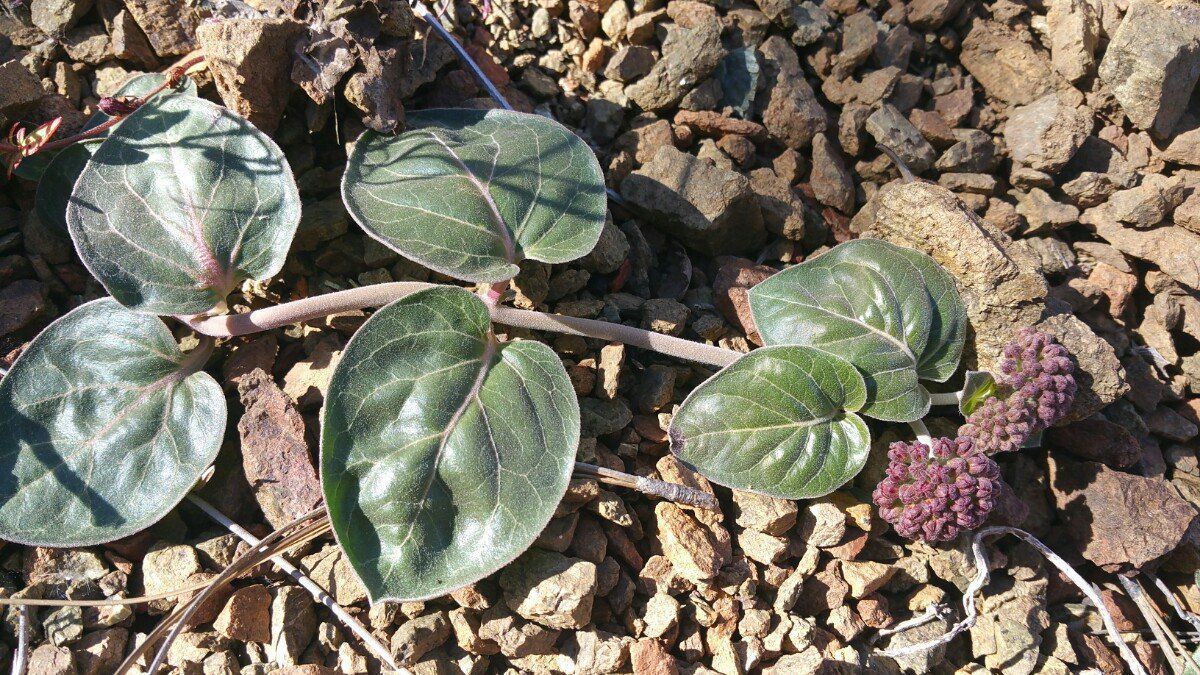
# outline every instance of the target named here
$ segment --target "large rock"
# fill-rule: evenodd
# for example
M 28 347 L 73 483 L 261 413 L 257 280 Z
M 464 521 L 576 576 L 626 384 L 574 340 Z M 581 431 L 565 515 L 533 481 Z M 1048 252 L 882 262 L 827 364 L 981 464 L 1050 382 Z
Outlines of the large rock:
M 1007 103 L 1020 105 L 1029 103 L 1053 89 L 1054 77 L 1049 61 L 1043 53 L 1035 50 L 1004 25 L 990 21 L 976 20 L 970 32 L 963 41 L 960 56 L 961 62 L 989 94 Z
M 1046 16 L 1052 67 L 1063 77 L 1074 83 L 1090 75 L 1095 65 L 1095 53 L 1100 33 L 1100 18 L 1096 6 L 1088 0 L 1050 0 Z
M 188 54 L 196 49 L 195 32 L 203 17 L 202 13 L 190 4 L 171 0 L 126 0 L 125 5 L 145 34 L 154 50 L 159 57 L 178 56 Z
M 952 192 L 939 186 L 921 182 L 891 184 L 881 189 L 859 213 L 852 228 L 881 239 L 920 250 L 931 256 L 953 276 L 965 303 L 973 332 L 969 344 L 980 369 L 994 371 L 1002 348 L 1018 327 L 1035 325 L 1042 317 L 1047 289 L 1045 279 L 1037 270 L 1037 260 L 1026 248 L 1013 246 L 1010 238 L 966 208 Z
M 755 251 L 763 242 L 765 237 L 760 207 L 749 182 L 745 176 L 666 145 L 660 148 L 654 159 L 627 177 L 621 184 L 621 194 L 634 205 L 650 215 L 650 222 L 679 238 L 684 244 L 709 255 Z
M 196 39 L 204 50 L 206 60 L 222 99 L 226 106 L 243 116 L 265 133 L 272 134 L 277 127 L 293 86 L 290 77 L 294 42 L 306 28 L 302 23 L 289 19 L 234 18 L 201 25 L 196 32 Z
M 1049 459 L 1051 490 L 1066 532 L 1085 558 L 1108 571 L 1141 569 L 1175 550 L 1180 544 L 1196 516 L 1196 511 L 1166 480 L 1123 473 L 1094 462 L 1070 462 L 1050 455 Z
M 1092 131 L 1092 116 L 1089 110 L 1072 105 L 1057 94 L 1049 94 L 1028 105 L 1013 109 L 1004 127 L 1004 138 L 1013 159 L 1017 162 L 1043 172 L 1056 172 L 1067 164 Z
M 1200 75 L 1200 7 L 1179 3 L 1170 8 L 1152 0 L 1133 0 L 1119 27 L 1111 39 L 1099 68 L 1099 78 L 1111 91 L 1132 123 L 1139 128 L 1148 130 L 1160 138 L 1168 137 L 1185 110 L 1189 99 Z
M 1063 424 L 1084 419 L 1117 400 L 1129 391 L 1126 374 L 1112 347 L 1107 341 L 1095 334 L 1089 326 L 1070 314 L 1059 314 L 1047 318 L 1036 326 L 1040 329 L 1052 335 L 1067 348 L 1076 367 L 1075 376 L 1078 388 L 1075 400 L 1067 414 L 1059 423 Z
M 33 108 L 45 95 L 39 79 L 18 60 L 14 58 L 0 64 L 0 115 L 10 119 L 15 119 L 25 112 Z
M 499 582 L 504 591 L 505 601 L 509 608 L 524 618 L 555 629 L 577 629 L 586 626 L 590 621 L 597 580 L 597 569 L 594 563 L 564 556 L 558 553 L 534 548 L 529 550 L 500 573 Z
M 1157 265 L 1161 271 L 1176 281 L 1193 289 L 1200 289 L 1200 263 L 1195 252 L 1200 250 L 1200 234 L 1171 224 L 1141 230 L 1123 225 L 1103 206 L 1085 211 L 1080 222 L 1092 225 L 1099 236 L 1121 252 Z
M 732 548 L 728 533 L 719 525 L 707 526 L 672 502 L 659 502 L 655 508 L 656 521 L 664 555 L 668 558 L 677 574 L 695 583 L 707 582 L 713 579 L 724 565 L 732 559 Z
M 725 55 L 720 39 L 720 25 L 716 22 L 703 22 L 693 28 L 676 27 L 670 31 L 662 47 L 663 55 L 646 76 L 626 89 L 626 93 L 632 101 L 645 110 L 657 111 L 674 106 L 697 84 L 709 77 Z
M 762 71 L 759 95 L 756 100 L 763 123 L 773 138 L 788 147 L 797 149 L 808 146 L 815 134 L 825 130 L 827 123 L 827 116 L 806 79 L 795 48 L 782 37 L 777 35 L 769 38 L 760 45 L 759 52 Z

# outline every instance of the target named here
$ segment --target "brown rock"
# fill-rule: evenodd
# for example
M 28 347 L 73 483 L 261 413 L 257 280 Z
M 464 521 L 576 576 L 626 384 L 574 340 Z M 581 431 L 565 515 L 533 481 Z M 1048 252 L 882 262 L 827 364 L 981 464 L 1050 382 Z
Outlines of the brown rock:
M 50 35 L 57 36 L 72 28 L 93 6 L 92 0 L 33 0 L 28 4 L 30 15 L 30 19 L 37 28 Z
M 444 610 L 412 618 L 400 626 L 392 637 L 390 646 L 397 663 L 403 666 L 413 666 L 425 655 L 445 642 L 450 636 L 452 631 L 448 615 Z
M 1100 237 L 1125 254 L 1153 263 L 1174 280 L 1193 289 L 1200 289 L 1200 259 L 1193 253 L 1200 249 L 1200 234 L 1169 224 L 1143 230 L 1124 226 L 1105 212 L 1104 206 L 1084 212 L 1081 222 L 1092 224 Z
M 976 20 L 970 32 L 963 41 L 960 56 L 961 63 L 976 79 L 989 94 L 1007 103 L 1021 105 L 1029 103 L 1053 89 L 1054 78 L 1049 61 L 1046 56 L 1023 41 L 1011 30 L 1002 24 L 990 21 Z
M 24 329 L 48 311 L 48 289 L 42 283 L 32 280 L 18 280 L 0 290 L 0 338 Z
M 104 675 L 114 672 L 123 659 L 129 632 L 123 628 L 110 628 L 85 635 L 77 642 L 71 645 L 79 675 Z
M 1067 533 L 1085 558 L 1111 572 L 1132 568 L 1139 570 L 1170 553 L 1179 545 L 1196 515 L 1195 510 L 1165 480 L 1122 473 L 1095 462 L 1069 462 L 1050 457 L 1051 488 Z M 1144 517 L 1152 512 L 1153 518 Z
M 125 5 L 146 36 L 157 55 L 161 57 L 180 56 L 194 51 L 198 46 L 194 37 L 203 15 L 191 5 L 173 0 L 126 0 Z
M 1075 83 L 1091 74 L 1095 66 L 1094 53 L 1100 37 L 1100 18 L 1095 5 L 1087 0 L 1050 0 L 1046 17 L 1052 66 L 1063 77 Z
M 655 508 L 656 519 L 664 553 L 681 576 L 695 582 L 704 582 L 712 579 L 731 558 L 730 542 L 727 533 L 723 539 L 719 535 L 671 502 L 659 502 Z
M 1057 94 L 1048 94 L 1027 105 L 1013 109 L 1004 127 L 1004 138 L 1013 159 L 1034 169 L 1045 172 L 1055 172 L 1065 166 L 1089 135 L 1093 126 L 1091 110 L 1076 107 Z
M 270 608 L 272 600 L 270 592 L 264 585 L 254 584 L 237 590 L 229 598 L 213 625 L 215 631 L 235 640 L 263 643 L 268 643 L 271 639 Z
M 590 621 L 597 580 L 595 563 L 567 557 L 557 553 L 536 549 L 530 549 L 501 572 L 499 579 L 508 607 L 522 617 L 552 628 L 581 628 L 587 625 Z
M 788 147 L 798 149 L 807 146 L 815 134 L 825 130 L 827 124 L 826 115 L 805 77 L 795 48 L 782 37 L 777 35 L 767 39 L 759 48 L 763 71 L 761 83 L 766 82 L 765 94 L 756 98 L 756 105 L 761 107 L 761 119 L 772 137 Z
M 18 60 L 14 58 L 0 64 L 0 113 L 9 119 L 14 118 L 30 110 L 47 94 L 42 88 L 40 80 L 32 73 Z
M 853 179 L 846 166 L 846 161 L 841 152 L 825 133 L 814 135 L 812 151 L 812 168 L 809 183 L 814 195 L 819 202 L 847 214 L 853 211 L 855 204 L 855 187 Z
M 693 86 L 709 77 L 726 52 L 720 43 L 720 25 L 716 22 L 704 22 L 691 29 L 678 26 L 671 30 L 662 48 L 663 55 L 646 76 L 626 89 L 628 97 L 644 110 L 657 111 L 677 105 Z
M 110 35 L 113 55 L 118 59 L 128 61 L 141 68 L 152 69 L 157 66 L 158 61 L 148 40 L 129 11 L 122 8 L 111 20 Z
M 257 369 L 241 378 L 237 387 L 245 412 L 237 425 L 241 441 L 243 470 L 254 491 L 255 498 L 269 523 L 276 527 L 281 527 L 314 508 L 322 500 L 322 492 L 306 438 L 304 421 L 288 397 L 263 370 Z
M 59 647 L 52 644 L 46 643 L 40 645 L 30 653 L 27 664 L 29 675 L 74 675 L 78 672 L 71 651 L 66 647 Z
M 265 133 L 272 134 L 278 126 L 292 86 L 290 78 L 295 41 L 305 29 L 304 24 L 289 19 L 230 18 L 218 22 L 202 24 L 196 31 L 196 38 L 204 52 L 207 64 L 225 105 L 244 117 Z
M 798 513 L 798 507 L 794 501 L 732 489 L 732 496 L 737 509 L 735 513 L 735 522 L 742 527 L 777 536 L 783 535 L 796 524 Z
M 1094 416 L 1063 426 L 1055 427 L 1046 431 L 1045 444 L 1052 449 L 1066 451 L 1079 458 L 1099 462 L 1114 468 L 1124 468 L 1134 465 L 1141 457 L 1141 446 L 1133 435 L 1123 427 L 1100 417 Z
M 772 168 L 763 167 L 750 171 L 751 188 L 755 193 L 762 215 L 763 223 L 768 232 L 793 241 L 806 242 L 815 246 L 824 241 L 826 230 L 820 224 L 803 200 L 799 192 L 784 178 L 775 173 Z
M 1038 329 L 1049 333 L 1066 347 L 1076 365 L 1075 377 L 1078 389 L 1074 403 L 1060 424 L 1087 418 L 1126 394 L 1131 387 L 1126 381 L 1126 374 L 1109 343 L 1094 333 L 1089 326 L 1070 314 L 1060 314 L 1049 317 L 1036 325 Z
M 744 136 L 756 142 L 761 142 L 767 139 L 767 129 L 756 122 L 728 117 L 713 111 L 703 111 L 681 110 L 675 114 L 674 121 L 676 125 L 687 125 L 702 135 L 719 138 L 729 134 Z
M 648 638 L 635 641 L 630 646 L 630 658 L 633 671 L 635 675 L 678 675 L 679 670 L 675 660 L 661 640 Z
M 775 270 L 764 265 L 758 265 L 745 258 L 731 258 L 722 264 L 713 282 L 714 303 L 729 322 L 740 327 L 750 341 L 761 346 L 762 341 L 754 323 L 748 300 L 748 291 L 774 274 Z

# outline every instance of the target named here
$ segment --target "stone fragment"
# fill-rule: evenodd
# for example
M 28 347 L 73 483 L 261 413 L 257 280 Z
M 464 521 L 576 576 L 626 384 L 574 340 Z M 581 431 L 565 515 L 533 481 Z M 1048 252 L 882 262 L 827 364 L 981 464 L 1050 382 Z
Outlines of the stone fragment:
M 270 611 L 271 646 L 270 651 L 273 655 L 273 662 L 281 666 L 293 666 L 298 664 L 303 652 L 316 635 L 317 623 L 313 598 L 308 592 L 296 586 L 285 585 L 275 589 Z
M 772 275 L 776 271 L 764 265 L 758 265 L 744 258 L 734 258 L 728 260 L 721 265 L 713 282 L 713 303 L 730 323 L 740 327 L 750 340 L 756 344 L 762 344 L 751 313 L 748 300 L 748 291 L 756 285 Z
M 677 150 L 673 147 L 662 147 L 650 162 L 628 176 L 621 184 L 622 197 L 653 215 L 656 226 L 677 237 L 686 245 L 709 255 L 716 255 L 757 250 L 765 238 L 761 211 L 748 179 L 733 171 L 721 168 L 711 162 Z
M 1060 343 L 1066 347 L 1076 367 L 1075 377 L 1078 389 L 1073 405 L 1060 424 L 1086 418 L 1122 397 L 1129 390 L 1124 371 L 1111 345 L 1092 331 L 1086 324 L 1070 314 L 1057 314 L 1036 324 L 1037 328 L 1050 334 Z
M 0 290 L 0 337 L 7 336 L 23 329 L 46 314 L 50 307 L 48 300 L 48 288 L 39 281 L 23 279 L 13 282 Z
M 432 650 L 442 645 L 451 636 L 451 628 L 447 612 L 439 611 L 410 619 L 402 624 L 392 636 L 390 647 L 397 664 L 407 667 L 413 666 Z
M 963 4 L 962 0 L 915 0 L 907 5 L 906 10 L 909 23 L 916 28 L 926 31 L 935 31 L 957 14 Z
M 804 202 L 799 192 L 784 178 L 780 176 L 771 168 L 763 167 L 750 171 L 750 183 L 759 205 L 764 226 L 768 232 L 793 241 L 806 242 L 812 244 L 823 240 L 827 230 L 823 227 L 816 216 Z
M 908 167 L 915 174 L 921 174 L 932 167 L 936 157 L 933 147 L 926 141 L 912 124 L 893 105 L 885 104 L 867 118 L 865 126 L 866 131 L 880 144 L 894 152 Z
M 1113 470 L 1099 463 L 1058 460 L 1050 456 L 1050 477 L 1053 496 L 1065 525 L 1064 530 L 1085 558 L 1108 571 L 1139 569 L 1176 550 L 1196 516 L 1196 512 L 1164 479 L 1139 476 Z M 1148 513 L 1156 514 L 1154 518 L 1145 518 Z
M 1123 427 L 1099 416 L 1094 416 L 1063 426 L 1057 426 L 1046 430 L 1044 444 L 1053 449 L 1066 451 L 1078 458 L 1102 463 L 1113 468 L 1123 468 L 1134 465 L 1141 457 L 1141 446 L 1130 432 Z
M 690 311 L 686 305 L 670 298 L 655 298 L 642 304 L 642 327 L 655 332 L 676 336 L 680 335 L 684 330 Z
M 334 370 L 342 355 L 341 341 L 335 334 L 328 334 L 317 340 L 308 356 L 297 362 L 284 377 L 283 391 L 294 401 L 300 411 L 315 411 L 322 403 Z
M 157 55 L 161 57 L 180 56 L 194 51 L 198 46 L 195 40 L 195 33 L 203 17 L 202 12 L 187 3 L 181 3 L 174 0 L 126 0 L 125 5 L 146 36 Z
M 689 514 L 671 502 L 660 502 L 654 508 L 663 552 L 680 575 L 694 582 L 710 581 L 731 558 L 730 542 L 727 535 L 722 539 L 710 528 L 702 524 Z
M 662 56 L 646 76 L 626 89 L 626 93 L 632 101 L 645 110 L 656 111 L 677 105 L 695 85 L 709 77 L 726 53 L 720 42 L 720 28 L 718 22 L 704 22 L 690 29 L 677 26 L 670 31 L 662 47 Z
M 14 118 L 31 110 L 46 94 L 41 85 L 41 80 L 28 70 L 21 61 L 14 58 L 0 63 L 0 113 L 9 118 Z
M 1193 252 L 1200 250 L 1200 234 L 1169 224 L 1143 230 L 1124 226 L 1109 215 L 1096 213 L 1100 209 L 1092 209 L 1083 214 L 1081 222 L 1092 224 L 1099 236 L 1123 253 L 1155 264 L 1163 272 L 1176 281 L 1193 289 L 1200 289 L 1200 264 Z
M 800 514 L 800 522 L 797 528 L 797 532 L 802 539 L 811 546 L 823 548 L 835 546 L 841 542 L 846 533 L 847 519 L 845 512 L 831 501 L 823 500 L 810 502 Z
M 1166 177 L 1159 174 L 1148 174 L 1143 180 L 1141 184 L 1135 187 L 1114 192 L 1105 206 L 1107 213 L 1120 222 L 1139 228 L 1147 228 L 1161 223 L 1183 200 L 1185 189 L 1182 179 L 1178 177 Z
M 44 643 L 33 649 L 28 658 L 27 668 L 29 673 L 41 675 L 77 675 L 77 670 L 71 650 L 65 647 L 58 647 L 52 644 Z
M 1004 138 L 1013 159 L 1039 171 L 1054 172 L 1065 166 L 1092 131 L 1092 116 L 1090 111 L 1071 105 L 1057 94 L 1048 94 L 1027 105 L 1014 108 L 1004 126 Z M 1069 2 L 1073 0 L 1059 0 Z
M 655 62 L 654 53 L 647 47 L 639 45 L 630 45 L 619 49 L 608 62 L 604 74 L 606 78 L 628 83 L 633 81 L 649 73 Z
M 1098 3 L 1094 4 L 1088 0 L 1050 0 L 1046 17 L 1052 66 L 1058 73 L 1071 82 L 1078 82 L 1091 74 L 1095 66 L 1095 53 L 1100 35 L 1100 20 L 1097 10 Z
M 673 597 L 665 593 L 657 593 L 648 600 L 643 618 L 645 625 L 643 633 L 646 637 L 657 638 L 665 636 L 678 625 L 680 609 L 680 603 Z
M 115 671 L 123 659 L 128 638 L 128 632 L 125 628 L 115 627 L 87 634 L 72 646 L 78 675 L 106 675 Z
M 368 595 L 359 577 L 354 571 L 340 547 L 332 545 L 303 558 L 304 567 L 309 570 L 309 575 L 318 585 L 329 593 L 340 605 L 347 606 L 362 603 L 368 599 Z
M 735 512 L 735 522 L 742 527 L 777 536 L 783 535 L 796 524 L 798 513 L 798 507 L 794 501 L 732 489 L 731 494 L 737 508 Z
M 825 133 L 814 135 L 812 143 L 812 169 L 809 179 L 809 183 L 817 200 L 846 214 L 852 213 L 855 205 L 855 185 L 852 177 L 846 166 L 846 161 L 841 152 Z
M 1188 100 L 1200 76 L 1200 8 L 1183 3 L 1169 5 L 1151 0 L 1134 0 L 1108 45 L 1098 71 L 1100 80 L 1108 87 L 1126 115 L 1136 128 L 1148 130 L 1158 138 L 1168 138 L 1187 107 Z
M 93 6 L 93 0 L 32 0 L 28 5 L 32 24 L 45 33 L 52 36 L 60 36 L 76 25 Z
M 86 25 L 77 28 L 69 32 L 62 42 L 63 49 L 72 60 L 94 66 L 98 65 L 112 58 L 113 54 L 111 42 L 109 36 L 100 25 Z
M 551 650 L 559 635 L 559 631 L 547 628 L 537 623 L 526 621 L 510 612 L 506 606 L 498 604 L 482 612 L 480 619 L 479 637 L 497 644 L 502 654 L 508 658 L 519 658 L 535 654 L 543 654 Z
M 630 657 L 633 673 L 637 675 L 678 675 L 679 669 L 675 659 L 660 639 L 645 638 L 633 642 L 630 646 Z
M 239 379 L 238 390 L 245 411 L 238 423 L 243 469 L 267 521 L 275 527 L 281 527 L 316 507 L 322 501 L 322 492 L 306 438 L 304 421 L 289 398 L 262 369 L 256 369 Z
M 589 623 L 596 589 L 596 565 L 588 561 L 570 558 L 554 552 L 530 549 L 501 572 L 499 582 L 504 591 L 505 601 L 509 608 L 524 618 L 552 628 L 581 628 Z
M 289 19 L 230 18 L 217 22 L 202 24 L 196 31 L 196 40 L 205 53 L 206 62 L 225 105 L 247 119 L 266 134 L 273 134 L 278 125 L 292 87 L 290 76 L 295 42 L 305 28 L 302 23 Z
M 270 611 L 272 600 L 269 590 L 263 584 L 255 584 L 235 590 L 227 601 L 213 625 L 214 630 L 229 638 L 245 642 L 269 643 L 271 639 Z
M 1030 103 L 1053 89 L 1054 78 L 1050 63 L 1046 56 L 1019 38 L 1017 34 L 1001 23 L 977 19 L 962 44 L 960 56 L 961 63 L 975 78 L 987 93 L 1007 103 L 1020 105 Z
M 883 587 L 898 570 L 894 566 L 874 561 L 854 561 L 844 560 L 839 563 L 842 576 L 849 586 L 851 598 L 859 599 L 864 598 Z
M 113 55 L 118 59 L 129 62 L 138 67 L 148 69 L 156 67 L 158 60 L 149 42 L 130 12 L 122 8 L 111 20 L 110 35 Z
M 187 545 L 174 545 L 160 542 L 151 547 L 142 559 L 142 574 L 144 591 L 150 596 L 178 589 L 184 586 L 189 577 L 203 570 L 196 549 Z
M 755 104 L 759 109 L 763 123 L 773 138 L 790 148 L 798 149 L 807 146 L 815 134 L 825 130 L 827 124 L 826 115 L 804 75 L 796 50 L 783 37 L 775 35 L 768 38 L 759 48 L 762 70 L 761 86 L 764 92 L 756 97 Z

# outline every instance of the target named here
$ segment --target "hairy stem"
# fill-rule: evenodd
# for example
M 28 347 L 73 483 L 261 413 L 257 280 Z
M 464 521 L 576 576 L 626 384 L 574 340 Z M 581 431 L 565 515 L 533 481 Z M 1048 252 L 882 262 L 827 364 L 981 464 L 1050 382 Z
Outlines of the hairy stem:
M 719 505 L 715 497 L 709 493 L 682 485 L 625 473 L 594 465 L 576 462 L 574 476 L 594 478 L 603 483 L 629 488 L 651 496 L 659 497 L 666 500 L 712 510 L 718 509 Z
M 212 316 L 177 317 L 200 334 L 216 337 L 228 337 L 255 333 L 354 309 L 383 306 L 403 297 L 437 285 L 419 282 L 393 282 L 345 290 L 281 304 L 243 314 Z M 503 325 L 603 339 L 653 351 L 675 357 L 720 367 L 728 366 L 742 356 L 741 352 L 703 344 L 642 329 L 608 322 L 494 306 L 490 308 L 492 321 Z
M 11 671 L 13 675 L 24 675 L 26 671 L 29 655 L 29 611 L 28 606 L 23 605 L 18 608 L 18 625 L 17 629 L 18 633 L 17 638 L 18 642 L 13 659 Z
M 932 438 L 929 430 L 922 420 L 913 420 L 908 423 L 916 435 L 918 441 L 922 443 L 928 448 L 932 449 Z
M 957 405 L 961 402 L 962 394 L 961 390 L 956 392 L 940 393 L 932 393 L 930 396 L 931 404 L 936 406 L 943 405 Z

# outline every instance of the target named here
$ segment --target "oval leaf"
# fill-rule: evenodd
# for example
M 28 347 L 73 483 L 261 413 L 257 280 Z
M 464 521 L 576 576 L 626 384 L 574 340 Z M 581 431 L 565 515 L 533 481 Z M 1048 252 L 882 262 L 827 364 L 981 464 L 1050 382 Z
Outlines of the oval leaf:
M 846 358 L 864 374 L 868 395 L 863 414 L 888 421 L 906 422 L 925 416 L 930 404 L 928 391 L 918 382 L 921 375 L 934 379 L 946 379 L 957 366 L 965 334 L 965 310 L 951 280 L 928 256 L 875 239 L 860 239 L 844 243 L 822 255 L 774 275 L 749 291 L 750 310 L 766 345 L 793 344 L 817 347 Z
M 179 503 L 217 455 L 226 423 L 226 401 L 216 380 L 200 370 L 209 350 L 182 354 L 169 330 L 158 318 L 126 310 L 107 297 L 81 306 L 51 324 L 29 345 L 0 384 L 0 539 L 38 546 L 80 546 L 112 541 L 148 527 Z
M 864 467 L 870 448 L 869 429 L 856 413 L 867 400 L 864 379 L 850 363 L 813 347 L 777 346 L 753 350 L 693 390 L 673 417 L 669 434 L 672 451 L 683 461 L 717 484 L 787 499 L 815 498 L 832 492 L 853 478 Z
M 444 274 L 476 283 L 508 280 L 518 272 L 516 263 L 525 258 L 551 263 L 569 262 L 590 253 L 598 240 L 605 219 L 606 201 L 603 173 L 589 146 L 563 126 L 542 116 L 502 110 L 447 109 L 412 112 L 407 116 L 408 131 L 394 137 L 368 130 L 359 138 L 349 159 L 342 183 L 343 198 L 354 219 L 373 237 L 407 257 Z
M 281 150 L 264 134 L 224 107 L 195 97 L 175 94 L 133 113 L 99 146 L 77 181 L 67 211 L 68 228 L 84 263 L 119 303 L 136 310 L 161 314 L 197 314 L 217 307 L 244 279 L 266 279 L 280 270 L 299 221 L 300 203 L 297 188 Z
M 40 222 L 55 231 L 65 236 L 68 231 L 66 213 L 75 183 L 96 150 L 103 141 L 89 139 L 69 146 L 58 152 L 45 168 L 37 187 L 35 199 L 35 211 Z
M 579 438 L 580 414 L 566 371 L 552 350 L 537 342 L 498 343 L 492 334 L 488 312 L 483 302 L 466 290 L 442 287 L 426 290 L 397 301 L 374 314 L 352 338 L 335 370 L 323 412 L 321 475 L 329 516 L 339 543 L 373 599 L 417 600 L 442 595 L 492 573 L 524 551 L 549 522 L 569 482 Z

